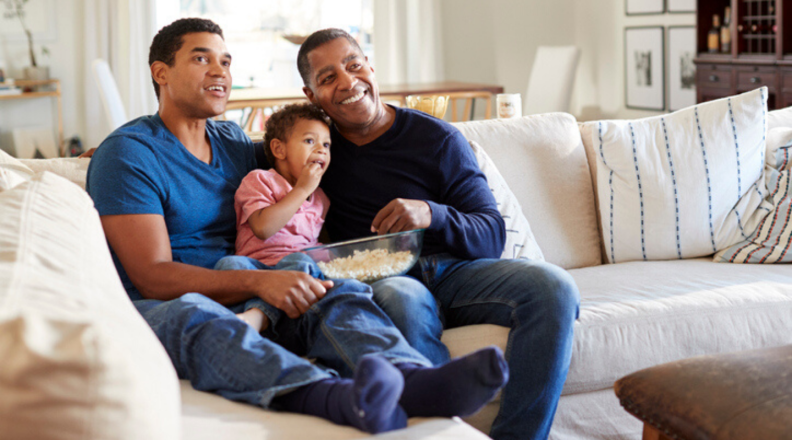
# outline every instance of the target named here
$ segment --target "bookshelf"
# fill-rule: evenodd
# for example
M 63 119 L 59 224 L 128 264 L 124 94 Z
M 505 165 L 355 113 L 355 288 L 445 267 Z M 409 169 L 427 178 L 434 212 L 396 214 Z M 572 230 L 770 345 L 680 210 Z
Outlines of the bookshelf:
M 18 94 L 0 95 L 0 101 L 21 100 L 43 98 L 54 98 L 57 116 L 57 136 L 58 154 L 63 156 L 64 152 L 63 122 L 60 81 L 55 79 L 49 80 L 15 80 L 15 86 L 23 89 L 23 92 Z

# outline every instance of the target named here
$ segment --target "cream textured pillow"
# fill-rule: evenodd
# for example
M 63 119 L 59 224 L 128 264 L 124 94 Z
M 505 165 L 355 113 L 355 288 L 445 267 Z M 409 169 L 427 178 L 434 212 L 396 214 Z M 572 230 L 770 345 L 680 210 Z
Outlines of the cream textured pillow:
M 592 135 L 593 146 L 598 154 L 597 167 L 599 206 L 606 252 L 610 263 L 636 260 L 654 260 L 690 258 L 710 255 L 742 240 L 755 229 L 763 214 L 755 216 L 767 192 L 764 181 L 767 88 L 762 88 L 741 95 L 701 104 L 666 115 L 631 121 L 599 121 Z
M 522 211 L 521 206 L 490 158 L 480 145 L 474 141 L 469 141 L 471 147 L 482 171 L 485 175 L 489 186 L 495 198 L 497 205 L 506 225 L 506 241 L 501 258 L 508 259 L 515 259 L 519 258 L 544 261 L 544 257 L 534 237 L 529 224 Z
M 591 176 L 576 121 L 572 115 L 561 113 L 550 113 L 519 118 L 472 121 L 454 124 L 467 139 L 476 141 L 487 153 L 519 203 L 546 261 L 567 269 L 592 266 L 601 264 L 601 239 L 597 229 L 595 199 L 591 184 Z
M 768 112 L 768 132 L 776 128 L 784 127 L 787 128 L 792 128 L 792 106 Z
M 128 299 L 113 264 L 97 213 L 89 196 L 77 186 L 52 173 L 44 173 L 0 194 L 0 350 L 0 425 L 3 438 L 24 439 L 174 439 L 180 438 L 180 397 L 177 376 L 165 351 L 151 330 Z
M 35 173 L 46 171 L 51 172 L 65 178 L 81 187 L 85 189 L 87 170 L 90 163 L 90 158 L 54 158 L 52 159 L 20 159 L 20 162 L 31 169 Z
M 33 171 L 18 160 L 2 150 L 0 150 L 0 191 L 4 191 L 30 179 L 33 175 Z

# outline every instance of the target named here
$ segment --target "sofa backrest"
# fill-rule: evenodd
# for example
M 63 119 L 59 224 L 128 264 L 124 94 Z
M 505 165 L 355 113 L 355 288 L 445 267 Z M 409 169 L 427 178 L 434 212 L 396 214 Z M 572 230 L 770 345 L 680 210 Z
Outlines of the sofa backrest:
M 587 267 L 601 264 L 600 242 L 594 196 L 590 173 L 576 120 L 572 115 L 561 113 L 550 113 L 519 118 L 478 121 L 455 124 L 468 140 L 474 140 L 487 152 L 517 198 L 547 261 L 565 268 Z

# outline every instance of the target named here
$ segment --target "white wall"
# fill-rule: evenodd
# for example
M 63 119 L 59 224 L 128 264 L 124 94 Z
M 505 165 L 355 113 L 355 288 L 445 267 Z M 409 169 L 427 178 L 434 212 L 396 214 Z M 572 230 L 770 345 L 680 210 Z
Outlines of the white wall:
M 443 45 L 445 52 L 445 79 L 472 82 L 492 83 L 504 86 L 504 92 L 525 94 L 536 50 L 539 45 L 568 45 L 574 42 L 574 27 L 570 13 L 575 0 L 493 0 L 489 1 L 473 0 L 441 0 L 441 15 L 443 22 Z
M 83 90 L 83 77 L 86 73 L 83 68 L 81 30 L 83 26 L 81 14 L 82 6 L 80 0 L 58 0 L 53 2 L 56 20 L 55 39 L 35 42 L 38 65 L 48 65 L 50 69 L 50 77 L 61 80 L 64 130 L 65 139 L 78 134 L 83 137 L 85 123 L 82 110 Z M 57 127 L 54 99 L 40 98 L 29 100 L 0 100 L 0 149 L 11 149 L 11 130 L 15 128 L 40 126 L 47 127 Z M 22 78 L 22 69 L 30 64 L 27 41 L 9 41 L 0 36 L 0 56 L 6 67 L 7 77 Z M 50 53 L 49 57 L 42 57 L 39 52 L 42 45 L 46 46 Z
M 574 41 L 582 50 L 572 103 L 572 112 L 581 120 L 609 118 L 636 118 L 659 114 L 662 112 L 629 109 L 625 108 L 624 79 L 624 61 L 623 48 L 625 27 L 640 26 L 648 26 L 695 25 L 695 13 L 680 13 L 657 15 L 625 16 L 625 0 L 575 0 L 573 9 L 575 34 Z
M 445 51 L 445 79 L 499 84 L 504 86 L 506 93 L 520 93 L 524 96 L 537 47 L 541 45 L 565 45 L 574 44 L 582 48 L 582 53 L 573 94 L 571 112 L 581 120 L 605 118 L 629 118 L 653 115 L 659 112 L 627 109 L 624 104 L 624 72 L 623 41 L 624 27 L 654 25 L 695 25 L 695 14 L 670 14 L 626 17 L 625 12 L 625 0 L 495 0 L 486 2 L 477 0 L 442 0 L 441 10 L 443 25 L 443 44 Z

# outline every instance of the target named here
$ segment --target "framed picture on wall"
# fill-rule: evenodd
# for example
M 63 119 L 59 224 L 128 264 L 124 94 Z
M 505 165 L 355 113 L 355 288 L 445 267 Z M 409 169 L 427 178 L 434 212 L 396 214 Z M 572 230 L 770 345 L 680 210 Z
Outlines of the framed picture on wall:
M 667 11 L 670 13 L 692 13 L 696 12 L 696 0 L 667 0 Z
M 696 55 L 696 26 L 669 26 L 668 31 L 668 82 L 669 110 L 673 111 L 696 104 L 696 87 L 695 83 L 696 67 L 693 61 Z
M 661 14 L 665 12 L 665 0 L 625 0 L 626 15 L 638 15 L 657 14 Z
M 661 25 L 647 27 L 626 27 L 624 44 L 625 86 L 625 104 L 627 108 L 664 111 L 665 105 L 664 29 Z

